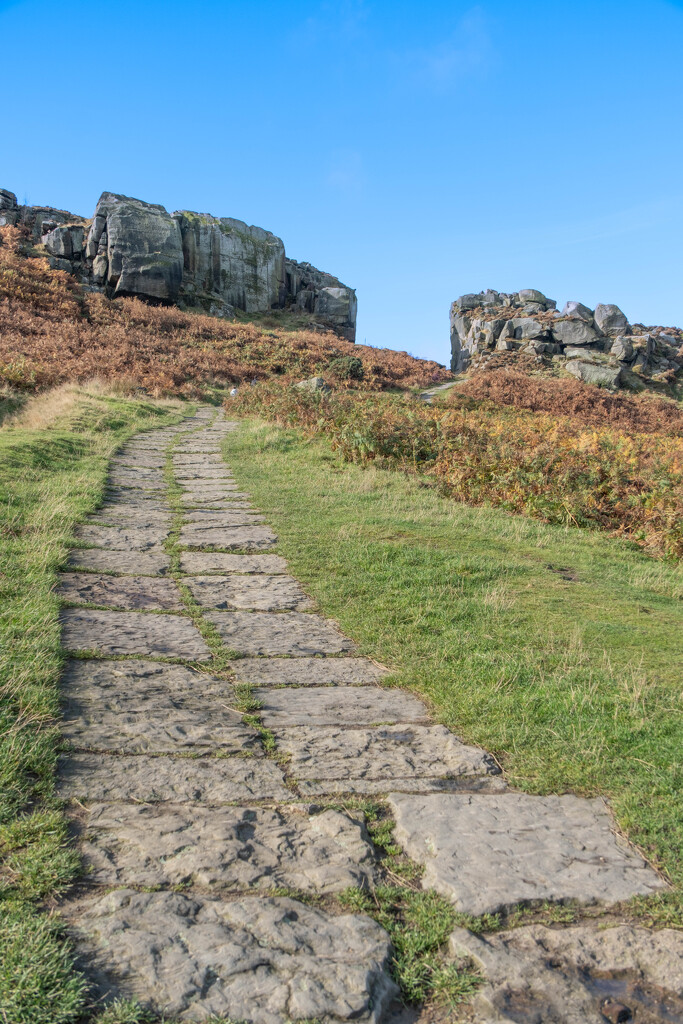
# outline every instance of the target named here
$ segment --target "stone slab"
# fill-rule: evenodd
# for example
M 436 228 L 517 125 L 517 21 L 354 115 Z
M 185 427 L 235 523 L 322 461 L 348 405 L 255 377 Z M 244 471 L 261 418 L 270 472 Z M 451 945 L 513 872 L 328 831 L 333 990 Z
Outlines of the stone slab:
M 367 886 L 376 878 L 374 853 L 360 823 L 332 809 L 310 816 L 303 811 L 262 808 L 208 807 L 147 804 L 100 804 L 90 807 L 83 828 L 81 849 L 88 869 L 87 882 L 102 885 L 169 886 L 191 883 L 204 888 L 243 889 L 286 887 L 327 893 L 340 891 L 349 886 Z
M 172 516 L 170 510 L 162 510 L 134 507 L 120 506 L 116 505 L 88 516 L 85 521 L 85 525 L 106 526 L 144 528 L 165 528 L 167 533 L 171 530 Z
M 197 897 L 175 893 L 140 893 L 125 888 L 68 908 L 80 962 L 99 995 L 139 1000 L 143 1006 L 178 1021 L 203 1021 L 213 1017 L 256 1024 L 282 1024 L 288 1020 L 355 1021 L 361 1024 L 378 1024 L 397 991 L 388 973 L 390 946 L 388 935 L 366 915 L 333 916 L 289 898 L 246 898 L 231 902 L 215 897 Z
M 312 607 L 312 602 L 303 592 L 295 579 L 286 575 L 222 576 L 204 576 L 186 577 L 183 582 L 188 587 L 199 604 L 205 608 L 226 609 L 247 609 L 267 611 L 304 610 Z
M 239 653 L 255 655 L 285 655 L 300 656 L 327 655 L 347 652 L 353 650 L 352 642 L 340 634 L 330 622 L 318 616 L 304 613 L 290 612 L 280 614 L 264 612 L 233 612 L 207 611 L 206 616 L 216 627 L 226 646 Z
M 164 526 L 157 525 L 144 527 L 137 527 L 125 525 L 108 527 L 82 524 L 75 528 L 74 536 L 85 545 L 110 550 L 117 550 L 127 552 L 134 551 L 146 551 L 160 548 L 168 536 L 170 530 Z
M 269 574 L 284 573 L 287 568 L 287 561 L 280 556 L 269 554 L 240 555 L 216 552 L 188 552 L 181 553 L 180 562 L 180 568 L 182 572 L 196 574 L 214 574 L 235 573 L 242 574 L 259 573 Z
M 300 782 L 311 781 L 323 788 L 302 787 L 302 793 L 326 793 L 324 782 L 335 779 L 345 784 L 350 792 L 354 789 L 354 780 L 380 782 L 386 791 L 392 791 L 394 779 L 446 779 L 469 775 L 485 775 L 493 773 L 494 769 L 490 756 L 480 749 L 464 745 L 443 726 L 396 725 L 371 728 L 298 727 L 275 731 L 279 751 L 289 756 L 289 772 Z
M 186 494 L 181 495 L 181 503 L 184 508 L 189 509 L 220 509 L 229 510 L 235 501 L 250 500 L 250 494 L 236 490 L 224 493 L 210 493 L 206 496 L 197 494 Z
M 250 502 L 246 501 L 236 501 L 223 504 L 220 508 L 204 507 L 184 512 L 184 518 L 185 522 L 201 523 L 220 522 L 220 517 L 225 513 L 242 513 L 246 510 L 246 514 L 260 515 Z
M 425 704 L 399 688 L 325 686 L 319 687 L 309 687 L 275 689 L 271 687 L 256 689 L 253 695 L 261 702 L 260 715 L 264 725 L 269 728 L 281 728 L 289 726 L 320 725 L 326 726 L 369 725 L 381 723 L 425 723 L 430 720 Z
M 135 655 L 156 657 L 177 658 L 193 661 L 208 661 L 212 657 L 209 649 L 195 626 L 189 619 L 174 615 L 162 615 L 137 612 L 103 611 L 69 608 L 61 610 L 62 646 L 68 650 L 98 651 L 110 655 Z
M 222 714 L 230 712 L 237 724 L 241 719 L 240 713 L 233 710 L 235 706 L 234 688 L 229 683 L 210 674 L 180 665 L 165 664 L 153 661 L 130 659 L 119 661 L 71 659 L 66 663 L 62 678 L 62 700 L 68 717 L 73 717 L 96 707 L 113 713 L 148 712 L 183 713 L 211 708 Z
M 186 466 L 175 468 L 175 476 L 178 482 L 185 486 L 187 481 L 229 481 L 234 483 L 234 479 L 230 471 L 227 466 L 197 466 L 195 467 Z
M 199 465 L 214 465 L 225 466 L 225 463 L 220 454 L 209 454 L 199 455 L 173 454 L 173 465 L 177 467 L 188 466 L 193 467 Z
M 192 519 L 184 524 L 183 531 L 184 535 L 192 538 L 190 542 L 196 546 L 202 544 L 204 535 L 213 535 L 224 530 L 230 530 L 236 527 L 250 527 L 262 524 L 265 519 L 262 515 L 250 509 L 238 509 L 226 510 L 200 510 L 199 514 L 191 513 Z
M 259 734 L 255 729 L 242 725 L 240 713 L 230 712 L 219 706 L 207 707 L 182 712 L 146 706 L 142 711 L 124 712 L 91 705 L 75 709 L 73 701 L 65 713 L 61 728 L 63 738 L 78 750 L 95 750 L 128 754 L 151 753 L 178 753 L 185 752 L 201 755 L 208 753 L 263 755 L 263 748 Z
M 422 887 L 432 888 L 451 899 L 459 911 L 475 915 L 506 910 L 519 903 L 564 902 L 568 900 L 617 902 L 638 894 L 649 894 L 664 886 L 660 878 L 626 842 L 615 835 L 614 824 L 602 799 L 581 799 L 572 795 L 541 797 L 508 792 L 502 795 L 443 794 L 422 796 L 392 794 L 388 800 L 396 820 L 395 837 L 410 857 L 426 867 Z
M 274 547 L 277 543 L 277 537 L 267 526 L 254 526 L 210 527 L 200 524 L 192 523 L 182 527 L 180 537 L 180 544 L 195 547 L 214 547 L 226 550 L 260 550 Z
M 167 579 L 156 579 L 143 576 L 116 577 L 94 573 L 62 573 L 56 595 L 63 600 L 76 604 L 85 604 L 141 610 L 161 610 L 182 611 L 183 607 L 180 593 L 174 581 Z
M 169 508 L 166 492 L 161 490 L 148 490 L 114 486 L 108 485 L 105 492 L 105 503 L 109 504 L 126 505 L 153 508 Z
M 291 801 L 292 793 L 284 786 L 282 772 L 274 762 L 265 758 L 245 757 L 204 757 L 196 758 L 140 755 L 130 756 L 90 753 L 74 753 L 61 757 L 58 775 L 58 792 L 61 799 L 76 799 L 82 802 L 113 802 L 130 801 L 217 804 L 262 800 L 273 802 Z
M 152 452 L 142 452 L 129 451 L 121 453 L 110 461 L 111 468 L 138 468 L 164 470 L 166 462 L 165 456 L 163 452 L 156 454 Z
M 473 961 L 484 977 L 484 986 L 474 995 L 471 1020 L 475 1024 L 594 1024 L 631 1020 L 645 1024 L 683 1019 L 683 932 L 667 929 L 654 931 L 627 925 L 605 928 L 582 926 L 554 929 L 539 925 L 530 925 L 480 938 L 463 929 L 456 929 L 449 940 L 452 957 Z
M 365 658 L 328 658 L 317 657 L 292 659 L 274 658 L 244 658 L 234 662 L 232 667 L 237 680 L 260 686 L 296 686 L 349 685 L 368 685 L 376 683 L 387 675 L 388 670 Z
M 170 557 L 160 549 L 155 549 L 146 552 L 109 550 L 94 548 L 90 549 L 74 549 L 70 551 L 67 561 L 67 567 L 97 571 L 109 571 L 123 574 L 157 576 L 167 574 L 170 569 Z

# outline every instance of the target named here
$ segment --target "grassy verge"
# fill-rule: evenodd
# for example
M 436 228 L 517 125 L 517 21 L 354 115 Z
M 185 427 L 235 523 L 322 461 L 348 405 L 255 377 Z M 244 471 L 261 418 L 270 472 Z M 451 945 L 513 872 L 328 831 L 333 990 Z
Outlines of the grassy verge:
M 514 785 L 529 793 L 570 792 L 610 797 L 620 826 L 673 881 L 673 891 L 655 899 L 634 901 L 631 910 L 654 922 L 682 925 L 683 842 L 680 753 L 683 744 L 679 667 L 683 664 L 683 572 L 679 566 L 651 559 L 630 543 L 596 533 L 551 526 L 494 509 L 474 508 L 443 499 L 421 478 L 343 463 L 322 440 L 304 440 L 298 432 L 251 421 L 225 442 L 229 461 L 241 486 L 249 490 L 280 536 L 280 549 L 325 614 L 333 616 L 365 652 L 395 668 L 394 682 L 420 693 L 432 705 L 435 717 L 469 741 L 481 744 L 496 755 Z
M 64 564 L 75 524 L 96 507 L 101 497 L 110 454 L 135 431 L 179 421 L 185 413 L 180 404 L 130 400 L 87 388 L 64 388 L 27 403 L 15 421 L 10 420 L 0 431 L 0 768 L 0 1020 L 59 1023 L 74 1020 L 83 1001 L 83 985 L 71 971 L 67 952 L 52 922 L 35 909 L 63 890 L 78 870 L 78 859 L 67 843 L 66 824 L 54 795 L 54 772 L 57 758 L 59 705 L 58 684 L 62 660 L 58 624 L 58 603 L 53 593 L 57 570 Z

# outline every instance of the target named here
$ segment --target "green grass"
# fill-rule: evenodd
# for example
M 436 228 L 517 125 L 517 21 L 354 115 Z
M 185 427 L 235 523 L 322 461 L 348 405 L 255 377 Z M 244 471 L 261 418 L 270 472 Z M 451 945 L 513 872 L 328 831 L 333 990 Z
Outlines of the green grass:
M 58 601 L 53 592 L 57 571 L 64 564 L 75 524 L 95 508 L 100 500 L 111 453 L 136 431 L 180 421 L 186 413 L 179 404 L 136 401 L 73 388 L 28 403 L 16 426 L 9 422 L 0 431 L 0 779 L 0 1020 L 51 1024 L 74 1019 L 83 1002 L 83 985 L 70 970 L 69 953 L 52 922 L 32 908 L 39 902 L 62 892 L 79 870 L 78 854 L 68 845 L 67 827 L 53 789 L 58 746 L 59 680 L 62 663 L 58 622 Z
M 394 668 L 393 682 L 419 693 L 431 704 L 435 717 L 468 741 L 480 744 L 495 754 L 512 784 L 529 793 L 575 793 L 610 797 L 619 825 L 675 883 L 673 892 L 631 904 L 633 912 L 656 923 L 681 924 L 683 865 L 681 666 L 683 662 L 683 572 L 680 566 L 651 559 L 629 543 L 592 532 L 555 527 L 488 508 L 472 508 L 442 498 L 421 478 L 342 463 L 322 440 L 305 441 L 296 432 L 248 421 L 224 445 L 239 485 L 249 491 L 279 535 L 281 551 L 325 615 L 333 616 L 365 653 Z

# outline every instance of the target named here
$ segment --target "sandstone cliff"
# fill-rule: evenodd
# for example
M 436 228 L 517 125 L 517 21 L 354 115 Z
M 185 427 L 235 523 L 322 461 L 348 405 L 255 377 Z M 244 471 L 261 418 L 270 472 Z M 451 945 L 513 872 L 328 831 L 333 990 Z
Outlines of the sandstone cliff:
M 599 304 L 594 310 L 576 301 L 567 302 L 561 312 L 556 309 L 556 303 L 536 289 L 524 289 L 516 293 L 500 293 L 490 289 L 479 293 L 461 295 L 452 305 L 450 310 L 452 371 L 461 372 L 471 367 L 483 366 L 500 352 L 520 353 L 534 357 L 540 362 L 554 363 L 581 380 L 608 387 L 627 385 L 638 388 L 648 384 L 673 384 L 683 370 L 683 331 L 677 328 L 646 327 L 641 324 L 631 325 L 620 308 L 612 304 Z
M 331 275 L 287 258 L 282 240 L 270 232 L 235 219 L 181 211 L 169 214 L 164 207 L 108 192 L 102 193 L 91 221 L 50 207 L 19 206 L 15 194 L 0 188 L 0 224 L 24 224 L 34 243 L 44 245 L 53 267 L 73 273 L 89 289 L 102 291 L 111 297 L 136 296 L 154 302 L 169 303 L 223 317 L 233 317 L 235 309 L 251 314 L 292 307 L 312 313 L 349 341 L 355 341 L 356 293 Z

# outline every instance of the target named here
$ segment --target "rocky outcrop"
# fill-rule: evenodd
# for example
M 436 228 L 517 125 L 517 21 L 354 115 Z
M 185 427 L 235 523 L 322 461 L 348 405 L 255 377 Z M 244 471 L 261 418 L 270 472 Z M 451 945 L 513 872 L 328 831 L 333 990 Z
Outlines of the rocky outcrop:
M 538 360 L 558 362 L 566 371 L 584 381 L 611 388 L 621 385 L 639 386 L 644 382 L 670 383 L 683 369 L 683 331 L 630 325 L 623 311 L 613 304 L 600 304 L 593 310 L 577 301 L 567 302 L 560 313 L 555 302 L 536 289 L 524 289 L 517 293 L 499 293 L 490 289 L 479 293 L 463 295 L 452 304 L 450 313 L 452 358 L 451 367 L 454 372 L 461 372 L 472 366 L 484 365 L 501 352 L 519 352 Z
M 290 307 L 310 313 L 349 341 L 355 341 L 356 291 L 309 264 L 286 259 L 283 241 L 270 232 L 235 219 L 181 211 L 169 214 L 164 207 L 110 192 L 102 193 L 91 221 L 48 207 L 18 206 L 15 194 L 0 188 L 0 224 L 22 225 L 33 243 L 43 245 L 53 268 L 73 272 L 89 290 L 102 291 L 110 297 L 135 296 L 154 302 L 169 303 L 223 317 L 233 317 L 236 310 L 255 314 Z

